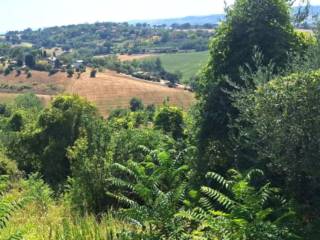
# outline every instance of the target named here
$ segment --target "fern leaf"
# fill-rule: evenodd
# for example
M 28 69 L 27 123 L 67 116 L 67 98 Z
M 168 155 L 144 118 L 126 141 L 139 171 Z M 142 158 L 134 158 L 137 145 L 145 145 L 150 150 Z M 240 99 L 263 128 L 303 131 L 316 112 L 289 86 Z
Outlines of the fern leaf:
M 218 191 L 208 187 L 201 187 L 201 192 L 212 200 L 217 202 L 218 203 L 223 207 L 228 210 L 231 210 L 235 203 L 230 198 Z
M 217 173 L 213 172 L 210 172 L 206 174 L 206 178 L 211 179 L 215 181 L 220 184 L 220 186 L 228 190 L 230 190 L 231 186 L 230 187 L 230 182 L 225 179 L 224 177 Z

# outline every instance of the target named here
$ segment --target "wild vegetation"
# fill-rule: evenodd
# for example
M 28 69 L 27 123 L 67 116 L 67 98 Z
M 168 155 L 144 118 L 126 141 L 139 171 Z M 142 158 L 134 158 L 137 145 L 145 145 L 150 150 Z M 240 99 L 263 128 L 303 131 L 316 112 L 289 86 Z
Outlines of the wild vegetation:
M 0 105 L 0 193 L 0 239 L 149 239 L 286 240 L 317 240 L 320 236 L 319 182 L 320 131 L 319 85 L 320 81 L 319 62 L 320 36 L 316 28 L 314 37 L 296 32 L 291 24 L 288 1 L 283 0 L 236 0 L 234 6 L 228 9 L 225 22 L 221 24 L 211 42 L 209 61 L 195 81 L 198 103 L 188 112 L 164 102 L 161 107 L 142 102 L 139 98 L 130 99 L 130 109 L 115 109 L 106 120 L 88 100 L 75 95 L 59 95 L 47 106 L 43 106 L 41 101 L 33 94 L 22 95 L 9 103 Z

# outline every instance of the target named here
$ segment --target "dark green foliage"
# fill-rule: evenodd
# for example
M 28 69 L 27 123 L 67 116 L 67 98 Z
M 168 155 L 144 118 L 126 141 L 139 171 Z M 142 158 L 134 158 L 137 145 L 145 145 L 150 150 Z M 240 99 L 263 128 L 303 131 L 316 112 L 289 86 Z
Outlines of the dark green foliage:
M 22 130 L 23 124 L 23 118 L 22 113 L 18 112 L 15 112 L 11 117 L 8 122 L 8 128 L 13 131 L 17 131 L 15 132 Z
M 183 129 L 184 125 L 183 112 L 179 109 L 176 107 L 163 106 L 156 114 L 155 119 L 155 127 L 164 131 L 165 133 L 172 134 L 173 138 L 176 139 L 182 138 L 184 136 Z
M 40 152 L 41 166 L 42 164 L 41 171 L 45 178 L 50 184 L 55 185 L 58 183 L 62 183 L 70 174 L 70 163 L 66 156 L 66 151 L 68 147 L 73 145 L 76 140 L 79 136 L 82 125 L 82 119 L 87 117 L 94 116 L 96 109 L 87 102 L 79 97 L 75 96 L 60 96 L 53 101 L 50 107 L 44 110 L 39 117 L 38 125 L 41 130 L 40 134 L 38 136 L 42 142 L 38 150 Z M 42 146 L 44 150 L 40 150 Z
M 6 69 L 5 67 L 4 74 L 5 76 L 9 75 L 11 72 L 11 68 L 7 67 Z
M 112 111 L 111 112 L 108 117 L 108 120 L 113 120 L 111 119 L 117 118 L 124 117 L 128 115 L 129 111 L 128 109 L 116 109 Z
M 135 97 L 131 99 L 130 102 L 130 110 L 134 112 L 141 110 L 143 110 L 144 106 L 142 100 L 138 98 Z
M 97 70 L 96 69 L 92 69 L 90 73 L 90 77 L 93 78 L 97 77 L 96 76 Z
M 76 141 L 73 146 L 69 147 L 67 154 L 67 156 L 71 163 L 71 174 L 72 178 L 69 179 L 69 185 L 68 195 L 75 210 L 83 214 L 90 212 L 97 214 L 104 212 L 112 203 L 105 193 L 105 188 L 107 185 L 106 179 L 110 176 L 109 171 L 110 171 L 109 167 L 111 163 L 110 155 L 107 151 L 110 140 L 109 131 L 105 122 L 101 119 L 85 118 L 87 119 L 83 119 L 85 127 L 81 129 L 80 137 Z
M 278 190 L 271 187 L 269 183 L 265 183 L 259 186 L 253 182 L 264 173 L 259 170 L 253 170 L 243 177 L 238 171 L 230 171 L 232 178 L 228 180 L 216 173 L 211 172 L 206 175 L 207 179 L 215 186 L 214 188 L 203 186 L 201 189 L 202 196 L 199 201 L 200 207 L 189 211 L 182 211 L 175 216 L 188 220 L 190 224 L 186 229 L 190 233 L 184 232 L 185 239 L 193 239 L 201 236 L 205 239 L 256 240 L 257 239 L 269 240 L 288 239 L 302 239 L 289 231 L 290 221 L 294 221 L 294 213 L 287 206 L 286 202 L 278 194 Z M 277 203 L 277 207 L 272 206 Z
M 6 113 L 7 109 L 7 105 L 6 104 L 2 104 L 1 102 L 0 107 L 0 115 L 2 115 Z
M 254 71 L 256 71 L 254 59 L 252 56 L 257 50 L 261 52 L 263 56 L 261 65 L 274 64 L 273 73 L 279 72 L 286 68 L 289 61 L 289 54 L 301 54 L 306 47 L 305 43 L 294 30 L 293 26 L 290 21 L 289 7 L 287 1 L 283 0 L 268 0 L 264 1 L 246 0 L 236 0 L 234 6 L 228 9 L 226 20 L 219 26 L 210 46 L 210 58 L 198 81 L 196 89 L 200 100 L 198 106 L 199 111 L 198 124 L 199 129 L 198 138 L 201 156 L 198 165 L 200 173 L 209 166 L 220 162 L 224 167 L 218 171 L 224 171 L 233 166 L 227 161 L 233 161 L 234 157 L 233 151 L 234 147 L 230 141 L 230 130 L 229 125 L 231 120 L 237 117 L 238 111 L 232 104 L 230 93 L 235 90 L 234 86 L 246 87 L 246 84 L 241 77 L 241 70 L 245 65 Z M 207 159 L 215 159 L 208 163 Z
M 182 200 L 186 190 L 187 185 L 185 181 L 188 168 L 183 161 L 183 156 L 187 151 L 180 154 L 174 159 L 170 158 L 170 154 L 164 151 L 157 150 L 152 151 L 142 146 L 141 149 L 146 155 L 144 161 L 140 162 L 130 161 L 123 165 L 116 163 L 112 165 L 112 177 L 108 180 L 113 188 L 107 189 L 107 194 L 118 202 L 120 206 L 127 207 L 118 212 L 122 216 L 130 223 L 142 227 L 143 231 L 138 235 L 144 239 L 168 239 L 172 237 L 177 237 L 176 228 L 180 223 L 173 216 L 182 204 Z
M 39 62 L 35 64 L 32 69 L 35 70 L 39 71 L 50 72 L 52 70 L 52 66 L 46 62 Z
M 59 96 L 52 102 L 50 106 L 37 115 L 35 121 L 29 128 L 8 142 L 8 155 L 17 160 L 19 168 L 28 172 L 36 171 L 40 171 L 47 183 L 55 187 L 64 182 L 71 172 L 70 167 L 70 162 L 66 155 L 68 147 L 72 146 L 80 135 L 80 129 L 84 127 L 82 119 L 96 116 L 96 110 L 92 105 L 79 97 L 75 96 Z M 18 130 L 17 124 L 15 124 L 15 129 Z M 13 116 L 17 115 L 17 112 Z
M 259 86 L 256 90 L 251 92 L 245 91 L 239 96 L 235 105 L 240 111 L 240 117 L 236 125 L 239 132 L 239 137 L 237 143 L 242 151 L 249 149 L 251 150 L 251 156 L 256 155 L 257 161 L 246 157 L 246 161 L 250 160 L 250 165 L 256 164 L 264 166 L 267 168 L 272 180 L 278 185 L 285 189 L 288 196 L 293 197 L 298 203 L 299 208 L 304 216 L 308 216 L 309 222 L 318 218 L 320 211 L 318 204 L 320 200 L 317 193 L 320 188 L 319 181 L 320 177 L 319 172 L 319 163 L 320 147 L 319 143 L 320 109 L 318 103 L 320 99 L 319 91 L 320 71 L 315 72 L 295 74 L 286 77 L 274 79 L 267 84 Z
M 26 66 L 27 66 L 32 69 L 34 68 L 36 64 L 35 59 L 35 57 L 33 55 L 29 54 L 25 56 L 25 62 Z
M 73 78 L 74 70 L 69 68 L 68 70 L 67 68 L 67 77 L 71 78 L 72 76 Z
M 179 50 L 207 50 L 209 39 L 214 33 L 206 29 L 213 29 L 207 25 L 188 26 L 184 25 L 178 25 L 174 28 L 169 28 L 165 26 L 151 26 L 147 24 L 141 24 L 133 25 L 126 23 L 121 23 L 101 22 L 93 24 L 83 24 L 46 28 L 40 30 L 32 31 L 27 30 L 21 31 L 13 31 L 6 33 L 6 40 L 11 44 L 16 44 L 22 41 L 31 43 L 35 46 L 47 48 L 60 47 L 64 50 L 74 50 L 83 56 L 118 54 L 141 54 L 152 51 L 159 53 L 175 52 Z M 44 52 L 38 51 L 38 56 L 45 57 Z M 52 56 L 56 56 L 55 51 Z M 97 45 L 97 42 L 102 43 Z M 155 35 L 157 38 L 153 39 Z

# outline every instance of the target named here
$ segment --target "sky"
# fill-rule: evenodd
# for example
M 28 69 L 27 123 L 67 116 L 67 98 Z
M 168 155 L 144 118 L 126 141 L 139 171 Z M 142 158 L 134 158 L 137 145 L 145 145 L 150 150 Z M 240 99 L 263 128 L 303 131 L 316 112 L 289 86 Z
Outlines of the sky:
M 208 15 L 218 13 L 223 13 L 224 5 L 224 0 L 0 0 L 0 34 L 10 30 L 21 30 L 30 27 L 34 29 L 45 27 L 82 23 L 90 23 L 106 21 L 125 21 L 141 19 L 157 19 L 189 16 L 204 15 Z M 311 0 L 312 4 L 320 5 L 320 0 Z M 234 0 L 226 0 L 227 4 L 232 4 Z

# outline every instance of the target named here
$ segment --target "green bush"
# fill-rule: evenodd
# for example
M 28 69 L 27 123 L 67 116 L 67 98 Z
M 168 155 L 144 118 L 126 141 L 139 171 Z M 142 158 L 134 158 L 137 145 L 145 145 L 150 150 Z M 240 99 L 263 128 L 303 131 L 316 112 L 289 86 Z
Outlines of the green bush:
M 13 176 L 13 175 L 18 173 L 18 169 L 16 163 L 13 161 L 7 158 L 4 153 L 0 152 L 0 175 L 6 175 Z
M 172 134 L 172 136 L 176 139 L 181 138 L 184 136 L 184 132 L 183 128 L 184 126 L 184 122 L 183 111 L 176 107 L 163 106 L 165 107 L 160 108 L 157 113 L 156 113 L 154 122 L 155 126 L 156 129 L 160 129 L 164 131 L 166 133 Z
M 144 106 L 142 100 L 138 98 L 135 97 L 131 99 L 130 102 L 130 110 L 134 112 L 136 111 L 143 110 Z
M 72 69 L 67 69 L 67 77 L 71 78 L 73 76 L 74 72 L 74 70 Z
M 5 76 L 9 75 L 11 72 L 11 68 L 7 67 L 6 69 L 5 67 L 4 74 Z
M 96 69 L 92 69 L 90 73 L 90 77 L 93 78 L 97 77 L 96 76 L 97 70 Z
M 43 104 L 41 101 L 35 94 L 31 93 L 25 93 L 27 94 L 22 94 L 16 97 L 14 101 L 14 103 L 15 107 L 19 108 L 28 109 L 34 109 L 39 111 L 40 110 L 43 108 Z
M 320 213 L 320 209 L 318 203 L 320 199 L 317 193 L 320 189 L 319 181 L 320 175 L 320 162 L 316 161 L 320 153 L 320 146 L 319 142 L 320 134 L 320 104 L 320 96 L 319 91 L 320 71 L 315 71 L 311 72 L 298 73 L 275 79 L 266 84 L 262 84 L 254 91 L 245 91 L 238 96 L 235 106 L 240 110 L 240 116 L 235 125 L 239 134 L 237 142 L 239 152 L 235 154 L 244 157 L 237 162 L 244 162 L 248 166 L 258 164 L 266 167 L 274 182 L 282 187 L 285 191 L 287 195 L 295 199 L 302 216 L 308 216 L 308 222 L 316 221 Z M 250 151 L 250 158 L 247 156 Z M 256 160 L 251 158 L 255 156 Z

